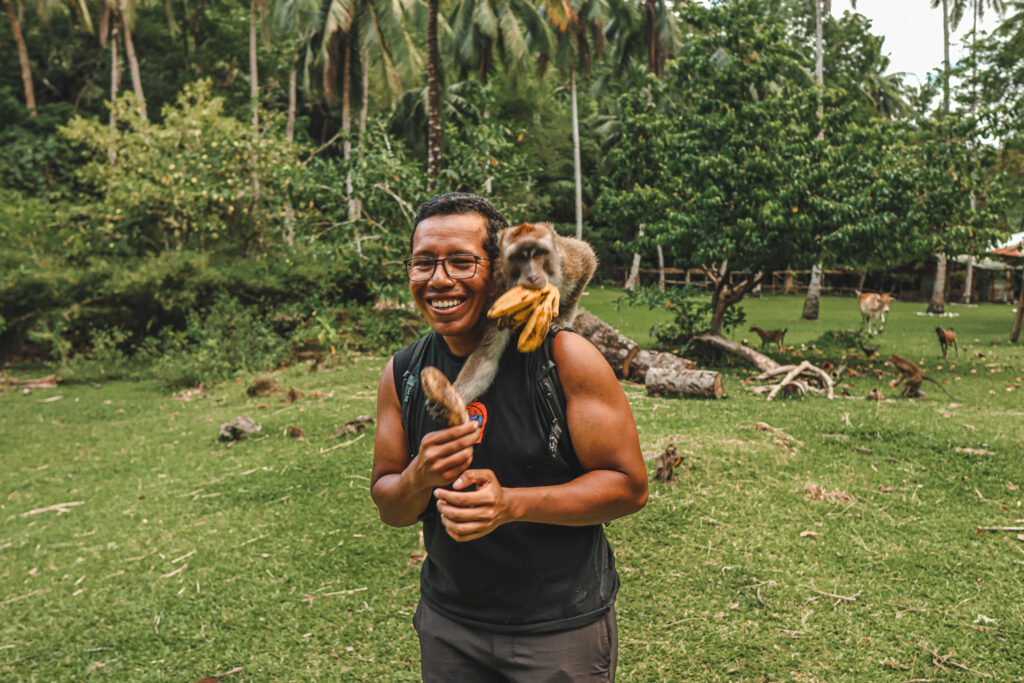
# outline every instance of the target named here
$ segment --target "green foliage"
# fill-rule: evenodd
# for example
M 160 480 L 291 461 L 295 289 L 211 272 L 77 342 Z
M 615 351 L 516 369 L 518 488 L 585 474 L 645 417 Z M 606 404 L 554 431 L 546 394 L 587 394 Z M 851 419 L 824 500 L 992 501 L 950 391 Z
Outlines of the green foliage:
M 672 287 L 662 291 L 652 285 L 625 292 L 616 302 L 634 306 L 645 306 L 650 309 L 665 312 L 670 316 L 670 320 L 660 321 L 651 327 L 649 335 L 656 340 L 656 348 L 677 353 L 686 346 L 694 335 L 709 331 L 711 327 L 714 310 L 712 302 L 706 293 L 692 286 Z M 726 332 L 730 333 L 745 322 L 746 316 L 742 307 L 735 306 L 727 309 L 723 318 L 723 327 Z
M 298 164 L 297 150 L 278 137 L 271 128 L 254 137 L 250 126 L 224 113 L 224 98 L 213 96 L 209 80 L 186 85 L 174 105 L 165 106 L 161 123 L 144 120 L 136 111 L 133 95 L 127 93 L 111 107 L 120 125 L 114 130 L 98 120 L 77 117 L 60 130 L 63 136 L 85 150 L 91 160 L 79 171 L 79 181 L 92 189 L 95 200 L 75 208 L 65 219 L 69 233 L 65 243 L 72 254 L 95 253 L 97 244 L 116 255 L 131 256 L 171 249 L 246 249 L 284 241 L 279 227 L 284 223 L 287 190 Z
M 275 368 L 287 349 L 287 343 L 275 334 L 266 314 L 261 315 L 235 298 L 224 295 L 216 299 L 208 309 L 190 312 L 183 330 L 165 327 L 157 338 L 149 338 L 143 342 L 139 359 L 150 365 L 152 373 L 169 387 L 192 387 L 201 383 L 210 384 L 233 378 L 239 373 L 252 374 Z

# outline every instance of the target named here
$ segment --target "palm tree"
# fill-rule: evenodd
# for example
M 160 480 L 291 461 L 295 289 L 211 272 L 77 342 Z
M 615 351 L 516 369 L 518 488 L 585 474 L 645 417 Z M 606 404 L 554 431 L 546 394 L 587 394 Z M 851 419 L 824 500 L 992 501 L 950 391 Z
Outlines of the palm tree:
M 1005 9 L 1002 0 L 930 0 L 932 9 L 941 6 L 943 25 L 943 66 L 942 81 L 943 93 L 942 116 L 948 115 L 950 110 L 950 31 L 958 26 L 964 15 L 969 2 L 975 22 L 974 31 L 978 19 L 983 16 L 986 7 L 990 7 L 1001 14 Z M 936 272 L 933 290 L 927 309 L 927 313 L 940 314 L 944 312 L 947 264 L 946 254 L 936 254 Z M 971 277 L 973 274 L 973 264 L 969 262 L 968 266 Z M 968 281 L 964 291 L 968 291 L 973 284 Z
M 546 53 L 551 50 L 551 32 L 537 6 L 527 0 L 459 0 L 447 20 L 457 41 L 455 48 L 455 63 L 462 78 L 475 71 L 480 82 L 487 83 L 495 64 L 495 56 L 508 67 L 513 67 L 524 61 L 531 51 Z
M 143 119 L 147 119 L 147 114 L 140 69 L 132 35 L 138 8 L 137 0 L 104 0 L 110 7 L 111 13 L 119 27 L 125 50 L 125 56 L 128 63 L 130 75 L 136 98 L 136 108 Z
M 569 72 L 574 159 L 576 238 L 582 238 L 582 180 L 576 79 L 577 65 L 582 66 L 586 73 L 590 72 L 593 56 L 603 53 L 605 42 L 603 24 L 608 15 L 608 6 L 605 0 L 544 0 L 542 7 L 543 14 L 554 29 L 556 41 L 552 53 L 544 55 L 545 61 L 550 60 Z
M 505 66 L 508 73 L 516 74 L 515 67 L 526 59 L 532 48 L 536 52 L 545 53 L 551 50 L 551 31 L 535 4 L 526 0 L 460 0 L 455 6 L 448 22 L 458 42 L 455 48 L 456 64 L 463 78 L 473 70 L 480 82 L 486 84 L 494 67 L 495 55 Z M 485 194 L 491 194 L 492 180 L 489 176 L 484 182 Z M 489 118 L 489 112 L 485 109 L 482 117 Z
M 17 0 L 17 11 L 9 0 L 3 0 L 4 7 L 7 14 L 18 51 L 21 74 L 25 96 L 26 107 L 32 117 L 37 116 L 37 111 L 30 58 L 22 30 L 24 18 L 24 8 L 21 0 Z M 77 16 L 79 22 L 91 33 L 93 31 L 90 14 L 83 0 L 71 0 L 70 4 L 72 12 Z M 39 6 L 44 13 L 49 9 L 46 3 L 40 1 Z
M 438 22 L 439 0 L 427 0 L 427 78 L 428 100 L 428 134 L 427 138 L 428 160 L 428 190 L 433 191 L 440 173 L 442 133 L 441 124 L 441 100 L 440 96 L 441 84 L 440 59 L 438 45 Z
M 641 55 L 648 72 L 659 78 L 663 75 L 664 67 L 668 57 L 677 47 L 680 37 L 679 20 L 663 0 L 645 0 L 639 5 L 630 2 L 615 2 L 610 7 L 610 18 L 606 30 L 606 36 L 615 48 L 612 59 L 616 72 L 621 72 L 632 61 Z M 624 285 L 625 290 L 634 290 L 639 282 L 640 253 L 634 253 Z M 664 278 L 664 261 L 661 245 L 657 245 L 659 260 L 659 282 L 662 289 Z M 643 224 L 638 226 L 638 238 L 643 236 Z
M 23 16 L 23 4 L 18 0 L 17 12 L 15 12 L 10 0 L 3 0 L 5 9 L 7 13 L 18 51 L 21 70 L 21 76 L 25 93 L 25 102 L 31 116 L 37 116 L 36 105 L 31 66 L 28 52 L 21 28 Z
M 818 118 L 820 122 L 824 115 L 823 106 L 823 62 L 824 58 L 823 41 L 823 15 L 830 15 L 830 0 L 813 0 L 815 19 L 815 58 L 816 62 L 815 79 L 818 91 Z M 803 318 L 809 320 L 817 320 L 819 311 L 823 264 L 819 261 L 813 265 L 807 294 L 802 313 Z M 824 128 L 820 128 L 817 136 L 818 140 L 824 140 Z M 851 5 L 856 8 L 855 2 Z

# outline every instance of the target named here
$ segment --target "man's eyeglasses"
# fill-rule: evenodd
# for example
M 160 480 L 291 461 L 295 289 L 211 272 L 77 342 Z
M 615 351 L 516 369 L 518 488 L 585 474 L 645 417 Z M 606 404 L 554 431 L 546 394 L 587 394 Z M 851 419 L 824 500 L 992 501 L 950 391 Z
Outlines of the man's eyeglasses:
M 482 261 L 489 261 L 490 259 L 470 254 L 455 254 L 444 258 L 438 258 L 422 256 L 406 258 L 404 263 L 410 281 L 417 282 L 430 280 L 436 270 L 436 266 L 440 263 L 449 277 L 453 279 L 466 279 L 471 278 L 476 274 L 478 263 Z

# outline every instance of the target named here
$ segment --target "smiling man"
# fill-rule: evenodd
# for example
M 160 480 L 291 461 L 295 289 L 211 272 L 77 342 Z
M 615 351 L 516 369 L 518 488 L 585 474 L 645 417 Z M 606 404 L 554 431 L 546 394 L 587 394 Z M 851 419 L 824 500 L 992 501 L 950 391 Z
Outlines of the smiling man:
M 422 675 L 425 681 L 613 681 L 618 647 L 614 607 L 619 581 L 602 523 L 639 510 L 647 501 L 647 475 L 630 406 L 608 363 L 585 338 L 563 330 L 538 351 L 524 355 L 509 344 L 492 387 L 468 406 L 471 422 L 447 428 L 432 419 L 416 380 L 422 366 L 435 366 L 453 381 L 468 355 L 480 344 L 491 288 L 498 234 L 507 224 L 488 200 L 465 193 L 435 197 L 419 208 L 406 264 L 412 296 L 433 332 L 397 353 L 387 364 L 380 381 L 371 493 L 385 524 L 404 527 L 422 520 L 428 554 L 421 573 L 421 600 L 413 621 L 420 638 Z M 551 357 L 564 393 L 564 413 L 569 435 L 564 448 L 548 420 L 536 387 L 538 370 Z

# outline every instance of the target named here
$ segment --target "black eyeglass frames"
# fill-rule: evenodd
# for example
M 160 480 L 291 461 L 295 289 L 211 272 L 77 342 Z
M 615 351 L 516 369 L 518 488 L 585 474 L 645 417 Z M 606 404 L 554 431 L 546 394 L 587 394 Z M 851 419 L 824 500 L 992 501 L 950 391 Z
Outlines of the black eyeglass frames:
M 479 261 L 489 261 L 490 259 L 470 254 L 455 254 L 442 258 L 438 258 L 422 256 L 406 258 L 404 264 L 410 281 L 417 282 L 430 280 L 436 270 L 436 266 L 440 263 L 449 277 L 453 279 L 465 279 L 472 278 L 476 273 Z

